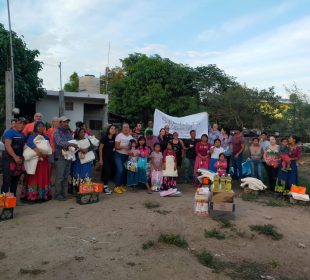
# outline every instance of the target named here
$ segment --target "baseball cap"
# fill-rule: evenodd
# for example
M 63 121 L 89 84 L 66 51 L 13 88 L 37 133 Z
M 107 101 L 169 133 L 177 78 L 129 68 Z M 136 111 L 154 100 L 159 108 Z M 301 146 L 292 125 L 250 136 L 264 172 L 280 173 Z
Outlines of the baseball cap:
M 70 121 L 70 119 L 65 116 L 61 116 L 59 119 L 60 122 Z
M 17 120 L 15 121 L 20 122 L 27 123 L 27 120 L 23 117 L 19 117 L 15 119 Z

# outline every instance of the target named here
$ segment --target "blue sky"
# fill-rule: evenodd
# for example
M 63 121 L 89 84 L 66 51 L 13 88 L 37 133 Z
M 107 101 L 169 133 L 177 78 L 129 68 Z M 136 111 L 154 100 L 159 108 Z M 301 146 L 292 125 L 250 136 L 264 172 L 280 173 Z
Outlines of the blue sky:
M 284 85 L 291 86 L 294 82 L 306 93 L 310 94 L 310 0 L 276 0 L 169 0 L 133 0 L 129 1 L 121 0 L 110 1 L 106 0 L 11 0 L 11 9 L 12 27 L 19 35 L 23 35 L 29 47 L 38 49 L 41 54 L 39 58 L 46 64 L 40 74 L 47 89 L 59 89 L 58 63 L 62 60 L 65 81 L 73 71 L 77 71 L 79 75 L 90 74 L 98 75 L 103 72 L 107 64 L 108 41 L 111 42 L 110 66 L 120 65 L 119 59 L 126 57 L 129 53 L 138 52 L 149 54 L 158 54 L 177 62 L 194 66 L 216 64 L 230 75 L 237 77 L 238 81 L 251 87 L 264 88 L 275 86 L 278 93 L 284 95 Z M 0 22 L 7 26 L 6 0 L 0 0 Z

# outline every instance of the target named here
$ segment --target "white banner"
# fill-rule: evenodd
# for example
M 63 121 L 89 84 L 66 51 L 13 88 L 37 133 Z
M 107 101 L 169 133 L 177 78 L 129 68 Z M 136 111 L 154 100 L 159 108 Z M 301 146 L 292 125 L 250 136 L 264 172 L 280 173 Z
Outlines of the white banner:
M 183 117 L 173 117 L 166 114 L 157 109 L 156 108 L 154 115 L 154 126 L 153 131 L 154 135 L 159 135 L 160 128 L 164 128 L 165 125 L 168 125 L 170 129 L 170 133 L 178 132 L 180 138 L 186 139 L 190 138 L 190 131 L 195 129 L 196 133 L 196 138 L 200 138 L 202 134 L 208 134 L 208 129 L 209 125 L 208 120 L 208 114 L 205 112 L 195 114 Z

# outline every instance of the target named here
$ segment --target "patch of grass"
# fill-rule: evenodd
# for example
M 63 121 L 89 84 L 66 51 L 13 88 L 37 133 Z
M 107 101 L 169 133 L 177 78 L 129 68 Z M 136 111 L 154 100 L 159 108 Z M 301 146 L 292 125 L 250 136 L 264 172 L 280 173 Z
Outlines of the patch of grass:
M 215 238 L 219 240 L 225 239 L 225 234 L 220 231 L 216 229 L 214 229 L 207 231 L 206 229 L 204 232 L 204 236 L 207 238 Z
M 256 201 L 258 197 L 258 193 L 251 192 L 253 193 L 242 193 L 241 195 L 241 199 L 245 201 Z
M 214 264 L 214 259 L 213 255 L 209 252 L 205 250 L 201 252 L 196 254 L 196 256 L 199 262 L 203 265 L 208 267 L 213 268 Z
M 287 202 L 283 200 L 279 199 L 271 199 L 265 202 L 266 206 L 277 207 L 290 207 L 291 205 Z
M 159 242 L 167 244 L 174 245 L 178 247 L 184 248 L 188 247 L 188 242 L 182 237 L 178 234 L 177 235 L 173 234 L 161 234 L 158 240 Z
M 46 272 L 46 270 L 38 269 L 25 269 L 21 268 L 20 271 L 21 274 L 25 274 L 38 275 Z
M 171 213 L 171 211 L 163 210 L 157 209 L 159 210 L 154 210 L 154 212 L 164 215 L 166 215 L 170 213 Z
M 215 220 L 220 223 L 222 227 L 226 228 L 230 228 L 234 226 L 228 219 L 222 218 L 219 218 L 215 219 Z
M 274 225 L 268 224 L 264 224 L 266 225 L 251 225 L 249 226 L 252 231 L 255 231 L 259 233 L 259 234 L 263 234 L 269 236 L 271 236 L 273 240 L 279 240 L 283 238 L 283 235 L 276 230 Z
M 142 244 L 142 249 L 145 250 L 149 249 L 155 245 L 155 241 L 151 240 L 148 241 Z
M 147 209 L 151 209 L 160 207 L 160 204 L 157 202 L 148 201 L 144 203 L 144 205 Z
M 274 269 L 278 269 L 276 268 L 280 267 L 280 263 L 278 261 L 274 260 L 271 261 L 271 267 Z
M 225 271 L 226 274 L 231 277 L 232 280 L 250 280 L 248 279 L 255 280 L 261 280 L 261 275 L 263 275 L 268 271 L 268 267 L 266 265 L 254 262 L 253 262 L 243 261 L 245 262 L 237 263 L 230 263 L 229 262 L 227 271 Z

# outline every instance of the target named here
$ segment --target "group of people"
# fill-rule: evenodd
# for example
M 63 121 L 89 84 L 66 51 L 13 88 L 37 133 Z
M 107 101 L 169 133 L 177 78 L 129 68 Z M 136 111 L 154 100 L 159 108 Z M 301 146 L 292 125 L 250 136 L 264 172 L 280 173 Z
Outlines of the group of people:
M 289 191 L 290 185 L 298 185 L 298 165 L 302 163 L 301 158 L 302 149 L 298 144 L 298 137 L 294 136 L 284 137 L 280 139 L 279 145 L 275 136 L 271 135 L 268 137 L 267 133 L 263 132 L 260 136 L 260 140 L 257 136 L 252 139 L 252 143 L 249 149 L 250 150 L 251 168 L 252 177 L 263 180 L 263 170 L 265 170 L 268 178 L 270 191 L 274 191 L 276 186 L 277 185 Z
M 86 139 L 91 136 L 91 132 L 87 130 L 84 123 L 80 122 L 76 122 L 76 130 L 72 132 L 69 126 L 70 119 L 64 116 L 57 118 L 53 118 L 50 129 L 46 130 L 45 125 L 42 120 L 43 117 L 41 113 L 35 113 L 33 122 L 27 123 L 26 119 L 21 117 L 11 121 L 11 128 L 6 130 L 1 138 L 4 143 L 4 150 L 2 154 L 3 183 L 1 189 L 1 193 L 12 192 L 16 197 L 17 187 L 22 175 L 24 175 L 20 199 L 27 202 L 45 201 L 52 199 L 59 200 L 66 200 L 67 193 L 77 191 L 80 184 L 86 180 L 92 179 L 92 161 L 82 164 L 81 160 L 85 154 L 95 149 L 90 140 L 87 148 L 79 148 L 77 144 L 72 141 L 74 139 L 77 141 Z M 35 172 L 28 172 L 25 168 L 25 163 L 24 154 L 25 148 L 30 148 L 38 159 L 36 163 Z M 45 153 L 40 147 L 36 139 L 39 136 L 45 140 L 50 147 L 51 153 Z M 68 160 L 65 153 L 71 148 L 80 152 L 74 154 L 74 160 Z M 51 187 L 53 171 L 54 173 L 55 189 L 53 194 Z
M 101 168 L 101 176 L 104 186 L 103 191 L 107 194 L 117 193 L 122 194 L 129 188 L 133 190 L 140 185 L 144 186 L 148 193 L 177 187 L 177 179 L 187 183 L 193 182 L 198 174 L 198 168 L 204 168 L 216 172 L 221 176 L 229 174 L 232 169 L 232 174 L 234 179 L 240 179 L 243 175 L 242 164 L 246 147 L 246 142 L 240 128 L 233 129 L 233 134 L 227 127 L 219 129 L 217 123 L 209 128 L 208 134 L 201 135 L 200 139 L 196 139 L 196 131 L 191 129 L 189 139 L 180 139 L 177 132 L 170 133 L 170 129 L 168 125 L 160 129 L 156 137 L 153 132 L 153 122 L 149 121 L 144 131 L 141 123 L 137 123 L 133 130 L 127 123 L 123 124 L 118 134 L 116 125 L 109 125 L 106 132 L 101 138 L 98 148 L 91 140 L 92 134 L 82 122 L 77 122 L 75 131 L 71 131 L 69 125 L 70 119 L 64 116 L 52 120 L 51 127 L 47 131 L 42 120 L 42 114 L 36 112 L 33 122 L 26 124 L 25 118 L 19 118 L 12 121 L 12 127 L 4 132 L 2 139 L 6 148 L 2 155 L 3 167 L 3 178 L 2 193 L 11 192 L 16 196 L 17 186 L 22 174 L 24 174 L 21 199 L 27 201 L 45 201 L 53 198 L 57 200 L 66 200 L 68 192 L 73 193 L 77 192 L 80 184 L 92 179 L 92 170 L 95 157 L 86 161 L 90 154 L 97 154 L 97 159 Z M 301 153 L 297 138 L 293 136 L 281 139 L 281 145 L 277 144 L 276 138 L 263 133 L 259 137 L 253 138 L 248 148 L 251 161 L 251 170 L 252 176 L 262 180 L 263 165 L 268 177 L 270 190 L 274 190 L 276 183 L 281 179 L 289 189 L 291 184 L 298 184 L 298 163 Z M 34 175 L 25 173 L 23 154 L 25 147 L 32 149 L 39 158 Z M 41 151 L 36 141 L 37 136 L 42 136 L 50 144 L 52 153 L 48 154 Z M 55 188 L 53 195 L 51 188 L 53 176 Z M 113 190 L 109 185 L 110 181 L 114 181 Z M 74 153 L 72 157 L 68 156 L 70 152 Z M 83 146 L 77 144 L 84 142 Z

